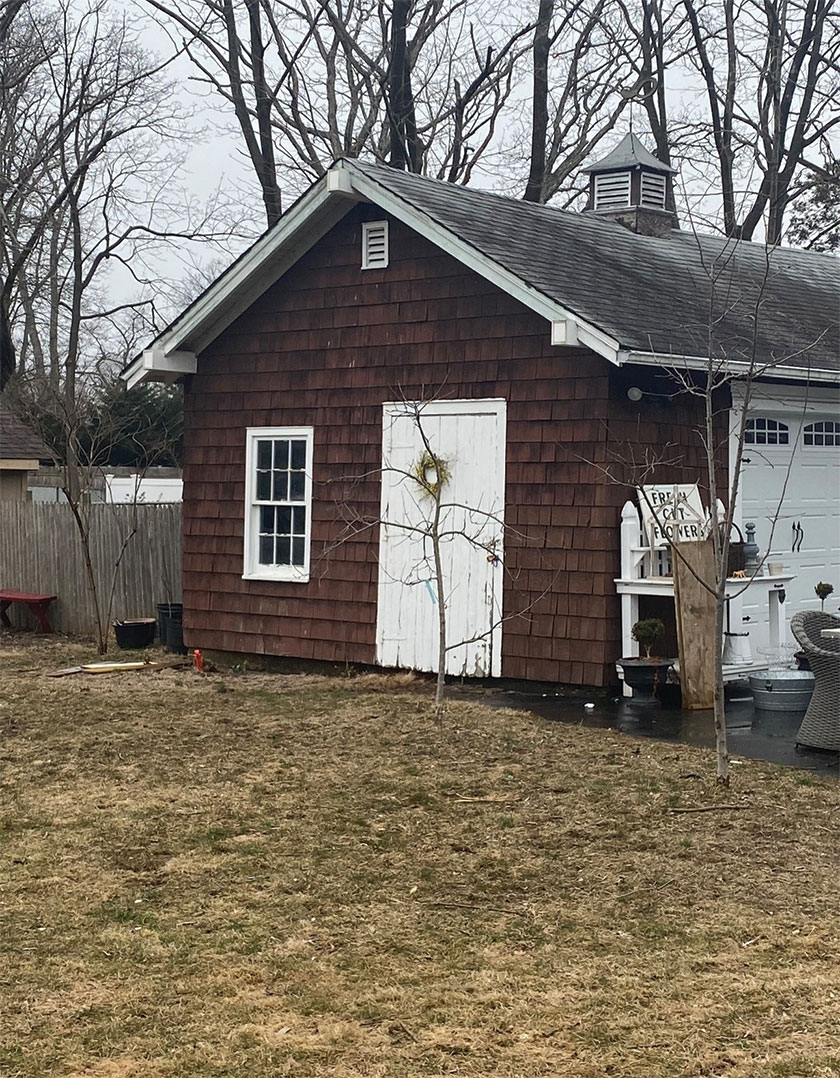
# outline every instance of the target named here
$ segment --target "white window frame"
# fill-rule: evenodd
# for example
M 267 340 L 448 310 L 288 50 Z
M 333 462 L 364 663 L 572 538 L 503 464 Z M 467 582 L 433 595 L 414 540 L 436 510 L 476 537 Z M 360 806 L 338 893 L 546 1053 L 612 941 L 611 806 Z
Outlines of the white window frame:
M 362 223 L 362 270 L 387 268 L 389 264 L 389 223 L 386 219 Z M 373 231 L 382 233 L 383 239 L 384 254 L 381 259 L 370 261 L 369 255 L 370 235 Z
M 310 426 L 296 427 L 255 427 L 246 429 L 246 466 L 244 532 L 244 553 L 243 580 L 273 580 L 305 583 L 309 581 L 312 513 L 312 464 L 314 444 L 314 428 Z M 258 502 L 256 496 L 257 470 L 257 441 L 280 439 L 306 440 L 305 486 L 303 503 L 277 500 Z M 259 564 L 259 514 L 261 506 L 270 505 L 305 505 L 304 565 L 267 566 Z

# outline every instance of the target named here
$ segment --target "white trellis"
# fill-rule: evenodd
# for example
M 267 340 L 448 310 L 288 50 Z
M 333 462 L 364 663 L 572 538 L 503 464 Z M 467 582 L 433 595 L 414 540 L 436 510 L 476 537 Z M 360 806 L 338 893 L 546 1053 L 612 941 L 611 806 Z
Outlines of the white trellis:
M 632 627 L 639 618 L 639 599 L 645 595 L 674 597 L 670 547 L 656 546 L 643 524 L 642 515 L 634 503 L 629 501 L 623 506 L 620 525 L 621 575 L 615 582 L 617 591 L 621 598 L 622 658 L 639 656 L 639 646 L 632 636 Z M 748 580 L 730 577 L 725 588 L 729 599 L 729 620 L 732 625 L 742 626 L 741 608 L 746 589 L 765 593 L 768 605 L 770 649 L 782 657 L 787 628 L 784 606 L 786 585 L 793 579 L 792 575 L 760 576 Z M 772 664 L 773 655 L 757 661 L 751 652 L 747 634 L 738 633 L 737 645 L 729 656 L 724 655 L 724 681 L 741 679 L 751 672 L 766 669 Z M 625 696 L 632 692 L 625 686 Z M 721 516 L 724 508 L 719 504 Z

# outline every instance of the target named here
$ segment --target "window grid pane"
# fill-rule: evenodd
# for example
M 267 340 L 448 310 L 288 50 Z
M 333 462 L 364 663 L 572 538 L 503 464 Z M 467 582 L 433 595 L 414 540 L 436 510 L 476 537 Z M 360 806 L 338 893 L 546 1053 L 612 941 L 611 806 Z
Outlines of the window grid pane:
M 804 426 L 804 444 L 808 446 L 829 447 L 840 446 L 840 423 L 832 421 L 821 421 Z
M 776 420 L 763 417 L 756 418 L 747 420 L 745 431 L 745 444 L 754 445 L 789 445 L 789 429 L 787 425 Z
M 277 567 L 291 566 L 303 567 L 306 559 L 306 486 L 307 440 L 303 438 L 257 439 L 255 501 L 257 505 L 258 538 L 257 551 L 259 565 Z

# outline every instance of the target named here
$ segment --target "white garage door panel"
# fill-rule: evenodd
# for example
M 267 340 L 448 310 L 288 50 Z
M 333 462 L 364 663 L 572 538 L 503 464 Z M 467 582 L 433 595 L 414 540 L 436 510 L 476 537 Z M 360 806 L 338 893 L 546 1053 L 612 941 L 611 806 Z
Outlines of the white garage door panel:
M 745 446 L 745 461 L 742 478 L 742 519 L 756 524 L 756 541 L 762 554 L 769 549 L 769 561 L 782 562 L 786 573 L 795 573 L 795 579 L 787 586 L 786 621 L 799 610 L 819 608 L 814 588 L 820 580 L 833 582 L 840 596 L 840 448 L 833 446 L 802 446 L 801 413 L 782 414 L 774 412 L 774 418 L 788 424 L 791 446 Z M 763 603 L 755 603 L 748 592 L 744 602 L 745 629 L 749 627 L 753 652 L 767 645 L 767 615 Z M 835 418 L 830 414 L 808 415 L 807 422 Z

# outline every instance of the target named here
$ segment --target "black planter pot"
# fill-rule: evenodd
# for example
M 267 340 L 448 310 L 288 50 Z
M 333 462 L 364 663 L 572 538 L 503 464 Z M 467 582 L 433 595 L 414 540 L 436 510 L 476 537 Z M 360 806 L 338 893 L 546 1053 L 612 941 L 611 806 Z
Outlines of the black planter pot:
M 154 642 L 155 627 L 156 623 L 154 618 L 142 618 L 114 622 L 113 626 L 116 642 L 119 648 L 127 650 L 140 649 L 150 646 Z
M 666 659 L 628 658 L 619 660 L 618 664 L 623 670 L 625 683 L 633 689 L 634 695 L 628 702 L 634 706 L 652 707 L 662 706 L 656 695 L 657 690 L 666 683 L 668 671 L 675 660 Z

